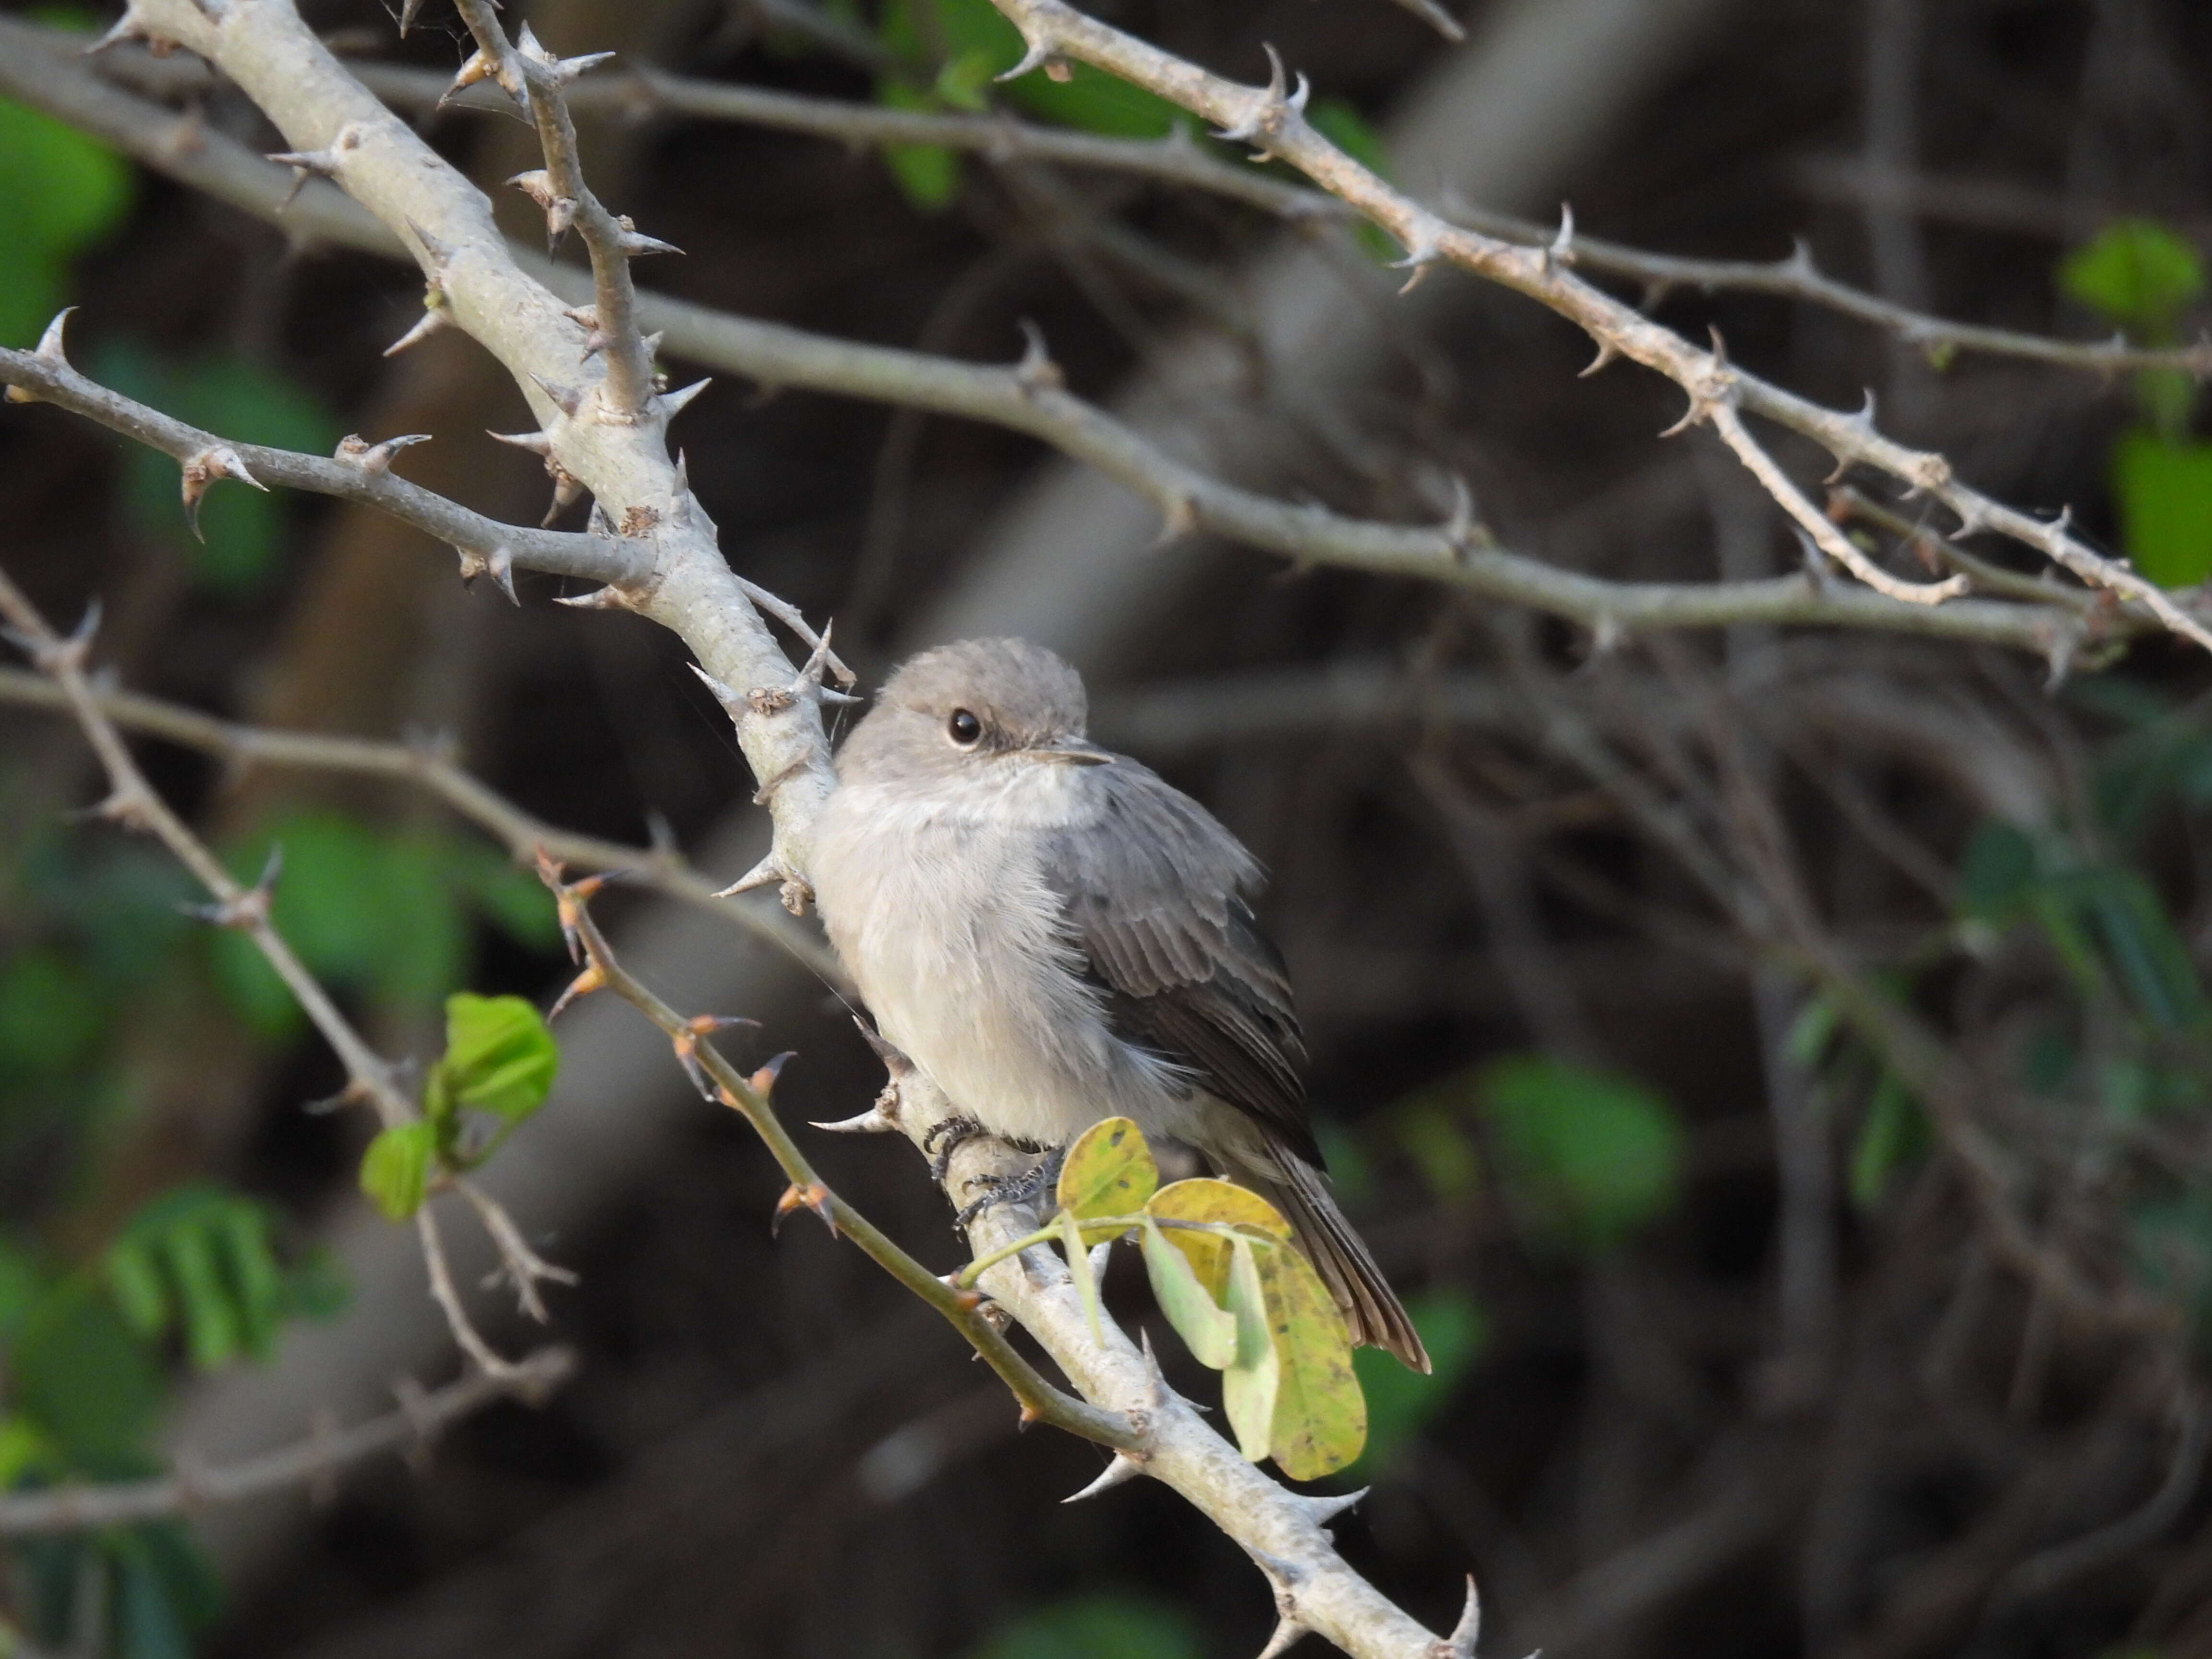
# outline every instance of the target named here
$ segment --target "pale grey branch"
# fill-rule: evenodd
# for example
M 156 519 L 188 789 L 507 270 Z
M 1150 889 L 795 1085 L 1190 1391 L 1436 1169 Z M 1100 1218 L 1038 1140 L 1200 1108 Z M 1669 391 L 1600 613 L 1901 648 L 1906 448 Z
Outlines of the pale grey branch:
M 806 387 L 988 422 L 1028 433 L 1115 478 L 1158 506 L 1168 529 L 1203 529 L 1301 561 L 1437 580 L 1567 617 L 1610 639 L 1626 632 L 1765 623 L 1890 630 L 1992 644 L 2068 659 L 2086 646 L 2142 631 L 2152 617 L 2129 605 L 2082 616 L 2066 613 L 2061 596 L 2011 603 L 1969 599 L 1934 606 L 1902 603 L 1863 588 L 1798 576 L 1735 583 L 1617 583 L 1581 574 L 1487 544 L 1472 525 L 1395 526 L 1348 517 L 1229 486 L 1168 456 L 1124 423 L 1062 389 L 1038 386 L 1012 365 L 1000 368 L 836 340 L 646 293 L 638 296 L 640 324 L 664 334 L 666 351 L 778 386 Z M 405 246 L 355 204 L 316 179 L 288 206 L 290 175 L 216 131 L 199 132 L 190 147 L 172 143 L 179 118 L 50 55 L 42 33 L 0 20 L 0 48 L 24 42 L 32 49 L 16 56 L 0 49 L 0 88 L 118 143 L 149 165 L 269 220 L 362 251 L 407 258 Z M 517 268 L 566 296 L 586 297 L 577 275 L 522 250 L 508 250 Z
M 386 778 L 419 786 L 497 839 L 518 862 L 528 863 L 541 850 L 574 866 L 622 874 L 625 880 L 687 902 L 769 940 L 820 975 L 842 983 L 842 970 L 816 936 L 776 910 L 733 904 L 714 896 L 720 884 L 671 849 L 634 846 L 562 829 L 530 815 L 475 777 L 435 744 L 386 742 L 342 735 L 283 731 L 230 722 L 170 702 L 126 691 L 95 687 L 92 695 L 108 718 L 122 729 L 157 737 L 241 766 L 261 764 Z M 44 675 L 0 667 L 0 702 L 64 714 L 71 712 L 66 694 Z
M 180 1466 L 168 1475 L 139 1481 L 70 1485 L 0 1495 L 0 1536 L 21 1537 L 75 1532 L 161 1518 L 293 1488 L 323 1486 L 345 1468 L 379 1455 L 425 1444 L 447 1426 L 496 1401 L 516 1397 L 535 1404 L 568 1379 L 574 1369 L 574 1357 L 565 1349 L 544 1348 L 527 1356 L 498 1375 L 477 1371 L 436 1390 L 410 1393 L 401 1407 L 369 1421 L 323 1434 L 230 1466 Z

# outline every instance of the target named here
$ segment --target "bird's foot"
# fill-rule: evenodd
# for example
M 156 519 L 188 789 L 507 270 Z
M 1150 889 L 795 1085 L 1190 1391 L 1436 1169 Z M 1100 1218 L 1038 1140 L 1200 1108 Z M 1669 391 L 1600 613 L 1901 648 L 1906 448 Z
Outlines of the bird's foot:
M 956 1229 L 964 1229 L 986 1211 L 1009 1204 L 1027 1204 L 1054 1188 L 1066 1158 L 1066 1147 L 1044 1148 L 1024 1142 L 1012 1142 L 1023 1150 L 1040 1152 L 1039 1160 L 1028 1170 L 1016 1176 L 984 1175 L 976 1177 L 969 1185 L 986 1188 L 982 1195 L 962 1207 L 956 1216 Z
M 981 1125 L 973 1119 L 957 1115 L 940 1119 L 928 1129 L 921 1142 L 921 1149 L 929 1158 L 932 1179 L 941 1185 L 947 1178 L 950 1161 L 959 1147 L 988 1133 Z

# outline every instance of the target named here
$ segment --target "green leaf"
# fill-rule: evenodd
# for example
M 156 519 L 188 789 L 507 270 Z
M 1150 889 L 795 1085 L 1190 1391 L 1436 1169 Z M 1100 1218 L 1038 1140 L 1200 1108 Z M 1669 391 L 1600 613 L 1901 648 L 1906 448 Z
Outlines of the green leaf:
M 106 385 L 225 439 L 316 454 L 330 453 L 342 430 L 323 406 L 298 384 L 255 362 L 231 356 L 169 361 L 127 343 L 108 342 L 93 356 L 90 374 Z M 218 483 L 204 499 L 199 519 L 201 539 L 193 538 L 179 511 L 178 463 L 166 456 L 136 447 L 126 452 L 125 498 L 143 530 L 164 538 L 191 557 L 195 574 L 204 586 L 220 593 L 241 596 L 260 589 L 276 576 L 290 507 L 283 494 L 258 492 L 234 481 Z
M 533 951 L 548 953 L 562 945 L 562 936 L 553 896 L 536 876 L 492 849 L 476 843 L 460 843 L 453 851 L 447 869 L 456 888 L 476 906 L 489 922 L 514 943 Z
M 1961 914 L 1999 926 L 2008 924 L 2023 911 L 2030 888 L 2038 878 L 2040 863 L 2034 840 L 2016 826 L 1996 818 L 1984 821 L 1973 834 L 1959 866 L 1954 902 Z
M 411 1218 L 422 1202 L 436 1146 L 436 1126 L 426 1119 L 383 1128 L 371 1142 L 363 1157 L 359 1176 L 361 1188 L 392 1220 Z
M 896 185 L 910 204 L 921 212 L 933 213 L 944 209 L 957 196 L 961 179 L 961 159 L 951 149 L 934 144 L 886 144 L 882 147 L 883 159 Z M 878 100 L 894 109 L 930 111 L 938 108 L 937 100 L 895 79 L 886 78 L 878 87 Z
M 177 1286 L 188 1352 L 194 1364 L 204 1370 L 215 1369 L 239 1352 L 243 1340 L 237 1310 L 220 1273 L 212 1231 L 204 1224 L 173 1227 L 163 1235 L 159 1248 L 166 1268 Z
M 258 1204 L 240 1200 L 226 1205 L 216 1220 L 214 1231 L 222 1253 L 226 1278 L 235 1294 L 241 1345 L 246 1353 L 257 1358 L 267 1356 L 285 1304 L 284 1279 L 274 1255 L 268 1216 Z
M 1288 1243 L 1293 1235 L 1287 1221 L 1266 1200 L 1249 1190 L 1218 1178 L 1202 1177 L 1176 1182 L 1155 1192 L 1144 1206 L 1147 1213 L 1161 1221 L 1179 1220 L 1251 1228 Z M 1231 1244 L 1219 1235 L 1169 1227 L 1162 1230 L 1168 1240 L 1188 1258 L 1200 1285 L 1218 1301 L 1226 1301 L 1231 1267 Z
M 1280 1358 L 1270 1332 L 1267 1299 L 1253 1241 L 1239 1235 L 1229 1241 L 1228 1310 L 1236 1322 L 1237 1339 L 1234 1362 L 1224 1371 L 1224 1408 L 1245 1460 L 1257 1464 L 1269 1455 L 1280 1375 Z
M 2120 512 L 2123 542 L 2128 556 L 2142 575 L 2165 587 L 2189 586 L 2212 576 L 2212 444 L 2165 437 L 2155 430 L 2136 428 L 2122 433 L 2114 447 L 2112 478 Z
M 111 1295 L 126 1322 L 142 1339 L 157 1339 L 167 1327 L 172 1311 L 161 1274 L 149 1249 L 141 1241 L 126 1236 L 110 1248 L 104 1264 Z
M 0 1491 L 11 1490 L 30 1475 L 51 1475 L 58 1471 L 61 1463 L 58 1450 L 37 1425 L 19 1415 L 0 1416 Z
M 2188 951 L 2158 895 L 2146 878 L 2135 871 L 2108 866 L 2084 873 L 2087 909 L 2119 978 L 2137 1009 L 2155 1025 L 2173 1030 L 2200 1028 L 2212 1019 L 2212 1010 Z
M 105 1030 L 107 1012 L 99 988 L 70 958 L 53 950 L 25 951 L 0 968 L 0 1076 L 51 1078 L 77 1069 L 93 1054 Z
M 1352 1367 L 1367 1407 L 1367 1443 L 1358 1462 L 1361 1469 L 1380 1472 L 1447 1407 L 1488 1344 L 1487 1322 L 1480 1305 L 1463 1289 L 1445 1286 L 1405 1298 L 1407 1310 L 1432 1363 L 1430 1374 L 1415 1372 L 1381 1348 L 1360 1348 L 1352 1354 Z
M 1188 1614 L 1168 1604 L 1124 1594 L 1092 1594 L 1073 1597 L 1023 1615 L 981 1645 L 969 1650 L 966 1659 L 1202 1659 L 1207 1650 Z
M 1058 1218 L 1060 1242 L 1072 1279 L 1082 1303 L 1092 1340 L 1103 1348 L 1106 1340 L 1103 1326 L 1098 1286 L 1091 1269 L 1082 1229 L 1073 1214 L 1063 1208 Z
M 1848 1186 L 1854 1203 L 1864 1212 L 1879 1206 L 1893 1170 L 1925 1151 L 1929 1136 L 1923 1111 L 1895 1074 L 1885 1071 L 1877 1082 L 1852 1151 Z
M 1269 1448 L 1280 1470 L 1293 1480 L 1312 1480 L 1346 1467 L 1361 1455 L 1367 1431 L 1366 1407 L 1352 1365 L 1350 1336 L 1336 1302 L 1303 1251 L 1294 1246 L 1273 1245 L 1256 1251 L 1279 1370 Z
M 1158 1169 L 1144 1137 L 1133 1120 L 1115 1116 L 1094 1124 L 1069 1146 L 1055 1188 L 1058 1206 L 1079 1218 L 1131 1215 L 1142 1209 L 1158 1186 Z M 1093 1243 L 1118 1236 L 1123 1228 L 1086 1228 L 1085 1240 Z
M 162 1400 L 162 1382 L 151 1357 L 90 1280 L 59 1285 L 32 1310 L 9 1354 L 12 1403 L 61 1447 L 73 1466 L 93 1474 L 136 1474 L 143 1468 L 145 1444 Z
M 0 175 L 8 184 L 0 192 L 0 344 L 21 348 L 33 344 L 65 299 L 70 264 L 76 255 L 112 233 L 130 209 L 135 175 L 131 164 L 108 149 L 59 121 L 12 100 L 0 100 Z
M 2205 291 L 2205 272 L 2195 248 L 2164 226 L 2148 220 L 2127 219 L 2110 224 L 2086 246 L 2067 255 L 2058 269 L 2059 284 L 2067 296 L 2101 314 L 2106 319 L 2149 336 L 2169 336 L 2180 314 Z
M 1461 1205 L 1472 1200 L 1480 1189 L 1481 1165 L 1479 1152 L 1457 1107 L 1462 1091 L 1425 1091 L 1392 1111 L 1389 1127 L 1439 1202 Z
M 1199 1281 L 1187 1255 L 1170 1243 L 1156 1221 L 1148 1216 L 1141 1232 L 1141 1247 L 1148 1276 L 1160 1308 L 1195 1358 L 1211 1369 L 1223 1370 L 1237 1358 L 1238 1327 L 1237 1318 L 1222 1307 Z
M 1492 1131 L 1504 1193 L 1526 1234 L 1538 1245 L 1592 1255 L 1611 1250 L 1674 1206 L 1678 1193 L 1684 1133 L 1671 1109 L 1661 1097 L 1636 1083 L 1543 1056 L 1508 1056 L 1483 1069 L 1478 1083 L 1485 1115 Z
M 485 997 L 462 992 L 447 999 L 447 1048 L 438 1066 L 457 1106 L 489 1114 L 512 1127 L 535 1112 L 548 1097 L 558 1069 L 558 1047 L 538 1011 L 530 1002 L 515 996 Z

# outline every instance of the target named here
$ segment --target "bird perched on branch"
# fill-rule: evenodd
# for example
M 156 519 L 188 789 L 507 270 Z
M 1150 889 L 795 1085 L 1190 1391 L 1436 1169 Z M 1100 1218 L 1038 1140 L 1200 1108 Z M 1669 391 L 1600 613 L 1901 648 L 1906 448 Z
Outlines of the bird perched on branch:
M 902 665 L 837 753 L 838 783 L 817 823 L 810 872 L 828 934 L 886 1038 L 937 1085 L 962 1115 L 955 1131 L 1060 1148 L 1100 1118 L 1126 1115 L 1150 1136 L 1179 1140 L 1279 1208 L 1341 1308 L 1355 1341 L 1382 1347 L 1423 1371 L 1429 1361 L 1401 1304 L 1329 1194 L 1300 1078 L 1305 1051 L 1284 964 L 1247 905 L 1261 874 L 1252 855 L 1205 809 L 1142 765 L 1090 742 L 1081 678 L 1056 654 L 1018 640 L 977 640 L 933 650 Z

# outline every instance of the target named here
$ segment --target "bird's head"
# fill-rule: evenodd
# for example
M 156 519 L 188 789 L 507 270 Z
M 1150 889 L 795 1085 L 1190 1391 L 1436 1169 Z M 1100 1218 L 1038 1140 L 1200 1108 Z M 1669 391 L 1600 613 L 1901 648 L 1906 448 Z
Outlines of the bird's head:
M 1087 701 L 1077 671 L 1054 653 L 1017 639 L 981 639 L 940 647 L 908 659 L 885 683 L 873 708 L 849 736 L 839 756 L 840 775 L 956 775 L 1015 763 L 1085 766 L 1110 763 L 1114 757 L 1087 739 Z

